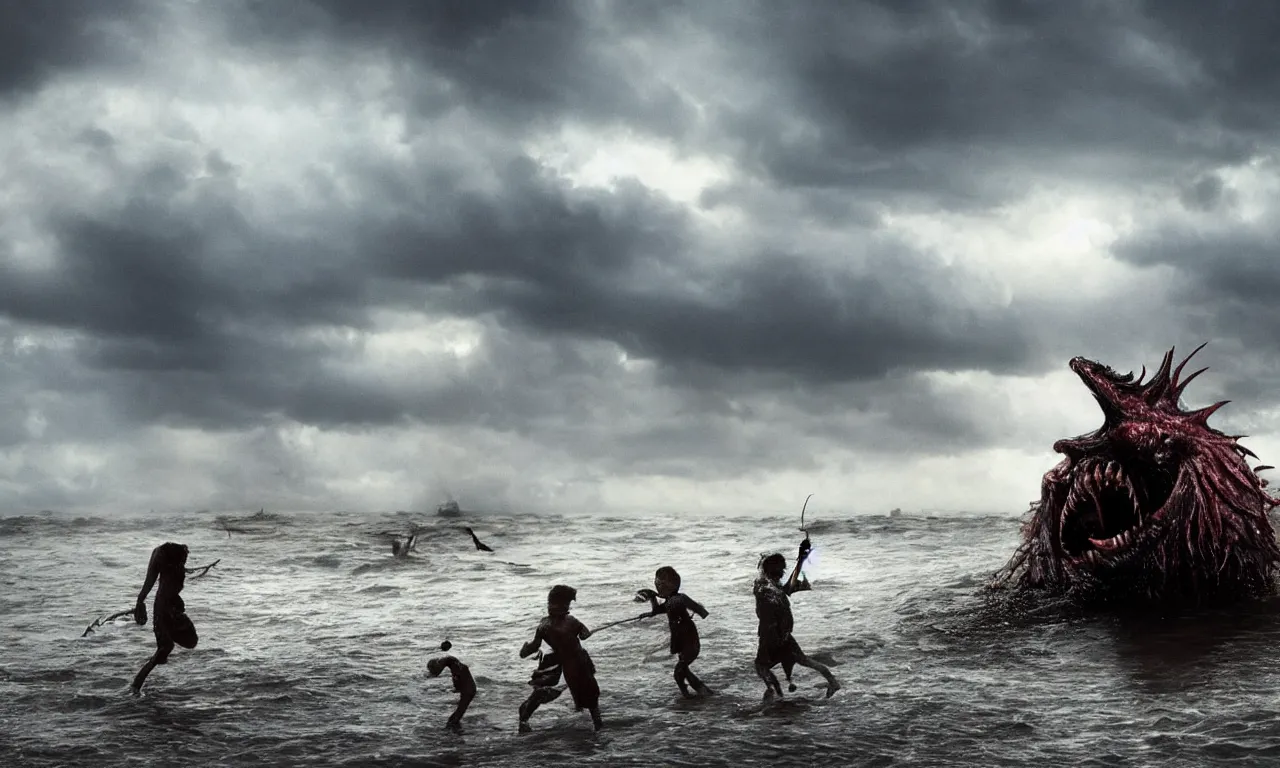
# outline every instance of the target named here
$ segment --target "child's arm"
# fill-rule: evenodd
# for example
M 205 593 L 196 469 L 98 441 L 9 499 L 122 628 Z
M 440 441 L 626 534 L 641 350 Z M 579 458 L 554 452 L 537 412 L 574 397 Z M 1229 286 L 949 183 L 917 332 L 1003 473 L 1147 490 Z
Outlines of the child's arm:
M 658 604 L 657 593 L 649 589 L 642 589 L 637 591 L 637 595 L 642 598 L 647 598 L 650 602 L 652 610 L 649 616 L 654 616 L 665 612 L 667 607 L 667 603 Z
M 145 625 L 147 621 L 147 614 L 145 602 L 158 577 L 159 569 L 158 561 L 160 553 L 160 548 L 156 547 L 151 554 L 146 575 L 143 586 L 137 598 L 134 615 L 136 623 L 140 625 Z
M 581 621 L 574 619 L 578 627 L 578 636 L 580 640 L 586 640 L 593 634 Z
M 798 560 L 789 579 L 783 586 L 785 593 L 790 595 L 798 591 L 803 591 L 811 588 L 806 581 L 802 583 L 800 580 L 801 571 L 803 564 L 803 560 Z
M 688 607 L 702 618 L 705 619 L 708 615 L 708 611 L 700 604 L 695 600 L 684 594 L 684 599 L 687 603 Z
M 800 576 L 803 565 L 811 549 L 809 538 L 806 533 L 806 539 L 800 544 L 798 555 L 794 569 L 788 581 L 785 585 L 785 590 L 788 595 L 792 594 L 797 591 L 802 591 L 810 588 L 806 581 L 803 585 L 800 582 Z
M 544 633 L 544 628 L 541 622 L 535 632 L 534 638 L 522 646 L 520 653 L 520 658 L 525 658 L 537 652 L 542 645 Z

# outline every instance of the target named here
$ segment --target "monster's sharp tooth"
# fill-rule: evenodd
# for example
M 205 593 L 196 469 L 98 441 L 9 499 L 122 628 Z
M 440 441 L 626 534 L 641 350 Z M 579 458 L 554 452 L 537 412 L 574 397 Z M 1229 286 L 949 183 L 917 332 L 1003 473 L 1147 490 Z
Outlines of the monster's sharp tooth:
M 1095 464 L 1093 474 L 1094 488 L 1100 490 L 1104 484 L 1104 472 L 1101 464 Z
M 1123 543 L 1120 536 L 1115 536 L 1105 539 L 1090 538 L 1090 540 L 1098 550 L 1105 551 L 1113 550 L 1121 546 Z

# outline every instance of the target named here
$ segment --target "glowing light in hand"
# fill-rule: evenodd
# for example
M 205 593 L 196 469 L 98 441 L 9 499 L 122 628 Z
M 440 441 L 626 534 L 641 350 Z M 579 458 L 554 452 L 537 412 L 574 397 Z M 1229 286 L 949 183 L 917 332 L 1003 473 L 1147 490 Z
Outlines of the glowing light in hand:
M 802 566 L 802 573 L 807 573 L 820 563 L 820 548 L 816 546 L 812 546 Z

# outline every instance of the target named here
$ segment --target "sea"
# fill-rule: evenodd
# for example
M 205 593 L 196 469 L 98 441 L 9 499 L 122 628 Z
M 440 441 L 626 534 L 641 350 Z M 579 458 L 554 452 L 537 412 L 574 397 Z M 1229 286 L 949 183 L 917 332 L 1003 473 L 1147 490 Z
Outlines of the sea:
M 752 587 L 761 554 L 779 550 L 792 560 L 803 535 L 792 517 L 687 518 L 668 512 L 647 517 L 470 513 L 450 519 L 432 513 L 263 513 L 231 515 L 208 512 L 129 517 L 80 517 L 48 513 L 0 518 L 0 765 L 7 766 L 921 766 L 1145 766 L 1271 765 L 1280 759 L 1280 605 L 1269 602 L 1181 617 L 1095 615 L 1063 610 L 1014 610 L 986 585 L 1016 547 L 1021 516 L 871 515 L 817 518 L 808 528 L 815 554 L 805 571 L 813 589 L 794 595 L 795 636 L 809 654 L 830 662 L 843 687 L 828 700 L 819 674 L 797 667 L 795 692 L 766 707 L 752 665 L 757 637 Z M 574 614 L 591 628 L 638 615 L 646 608 L 633 599 L 663 564 L 678 569 L 684 591 L 710 611 L 699 623 L 703 651 L 693 668 L 716 693 L 706 699 L 684 700 L 673 681 L 665 617 L 606 626 L 585 642 L 598 669 L 605 728 L 597 733 L 567 693 L 535 713 L 528 733 L 519 733 L 517 712 L 536 662 L 517 655 L 545 610 L 546 591 L 557 583 L 578 588 Z M 189 575 L 183 595 L 201 639 L 196 649 L 177 649 L 134 697 L 128 684 L 154 649 L 153 629 L 125 618 L 89 625 L 133 606 L 152 548 L 167 540 L 189 545 L 191 567 L 218 563 L 202 575 Z M 443 727 L 457 699 L 447 676 L 429 677 L 426 666 L 447 639 L 480 688 L 458 734 Z M 390 542 L 417 530 L 416 552 L 397 560 Z M 463 526 L 468 524 L 493 552 L 477 551 Z

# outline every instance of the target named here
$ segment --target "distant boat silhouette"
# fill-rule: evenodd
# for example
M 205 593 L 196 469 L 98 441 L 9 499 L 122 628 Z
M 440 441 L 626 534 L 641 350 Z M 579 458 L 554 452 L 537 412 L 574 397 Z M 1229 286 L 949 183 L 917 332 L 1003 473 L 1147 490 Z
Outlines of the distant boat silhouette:
M 458 503 L 451 499 L 438 506 L 436 511 L 438 516 L 453 517 L 461 516 L 461 511 Z

